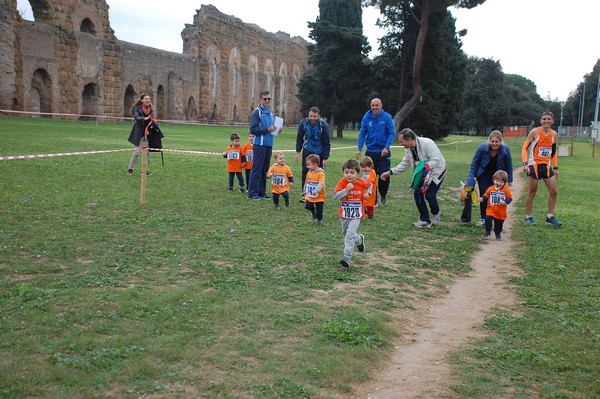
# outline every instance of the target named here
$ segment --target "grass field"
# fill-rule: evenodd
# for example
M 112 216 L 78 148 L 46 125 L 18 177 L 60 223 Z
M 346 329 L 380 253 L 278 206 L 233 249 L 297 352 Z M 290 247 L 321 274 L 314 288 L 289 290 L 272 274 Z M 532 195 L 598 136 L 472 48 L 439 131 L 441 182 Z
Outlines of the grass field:
M 334 149 L 327 170 L 327 200 L 323 225 L 317 227 L 299 202 L 300 184 L 293 188 L 291 208 L 275 211 L 270 201 L 249 201 L 242 192 L 227 193 L 226 161 L 221 156 L 166 152 L 164 169 L 152 153 L 145 204 L 140 205 L 139 163 L 134 176 L 125 176 L 130 152 L 122 152 L 0 162 L 0 398 L 196 398 L 334 398 L 351 396 L 354 384 L 364 382 L 388 360 L 416 302 L 441 295 L 454 279 L 468 272 L 469 259 L 482 241 L 480 228 L 458 222 L 461 208 L 456 199 L 459 181 L 466 178 L 469 162 L 481 138 L 449 137 L 438 143 L 448 163 L 448 174 L 440 194 L 443 224 L 437 228 L 418 230 L 411 225 L 418 217 L 409 187 L 410 176 L 393 177 L 387 206 L 376 209 L 373 223 L 361 223 L 360 231 L 366 236 L 366 253 L 354 255 L 352 270 L 343 270 L 338 264 L 343 248 L 336 202 L 330 199 L 343 162 L 355 155 L 356 132 L 350 131 L 332 141 Z M 522 304 L 513 312 L 499 311 L 485 323 L 490 338 L 475 344 L 474 349 L 452 355 L 457 385 L 448 388 L 448 397 L 500 397 L 589 398 L 600 397 L 600 292 L 598 264 L 600 168 L 589 143 L 576 143 L 575 156 L 561 159 L 557 216 L 565 222 L 563 228 L 517 226 L 518 256 L 526 276 L 515 281 Z M 129 124 L 0 118 L 0 156 L 128 148 Z M 246 135 L 240 128 L 164 124 L 166 149 L 221 152 L 227 147 L 231 131 Z M 289 128 L 276 139 L 275 149 L 295 149 L 295 129 Z M 535 207 L 537 219 L 541 219 L 547 196 L 541 185 Z M 298 181 L 301 174 L 292 152 L 286 157 Z M 404 150 L 392 149 L 392 164 L 398 163 Z M 510 143 L 518 161 L 521 142 Z M 522 218 L 522 207 L 517 204 L 510 210 Z

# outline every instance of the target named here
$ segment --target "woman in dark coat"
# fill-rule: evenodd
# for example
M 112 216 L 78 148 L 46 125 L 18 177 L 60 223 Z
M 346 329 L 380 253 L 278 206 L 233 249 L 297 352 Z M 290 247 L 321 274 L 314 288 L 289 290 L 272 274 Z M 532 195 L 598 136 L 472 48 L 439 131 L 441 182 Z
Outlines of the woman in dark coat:
M 474 180 L 476 178 L 481 196 L 493 183 L 492 175 L 498 170 L 503 170 L 507 172 L 508 176 L 508 185 L 511 186 L 513 179 L 513 173 L 512 158 L 509 145 L 503 144 L 503 137 L 501 132 L 496 130 L 491 132 L 486 143 L 482 143 L 477 149 L 471 163 L 470 167 L 469 178 L 467 182 L 467 186 L 474 187 Z M 486 203 L 481 203 L 480 208 L 481 217 L 478 224 L 483 227 L 486 213 Z
M 130 161 L 127 173 L 128 175 L 132 175 L 136 163 L 142 149 L 142 140 L 144 139 L 146 126 L 151 122 L 153 110 L 151 100 L 149 95 L 145 93 L 142 93 L 139 100 L 133 105 L 132 109 L 134 118 L 134 122 L 128 141 L 133 144 L 135 148 Z M 150 174 L 148 170 L 146 174 Z

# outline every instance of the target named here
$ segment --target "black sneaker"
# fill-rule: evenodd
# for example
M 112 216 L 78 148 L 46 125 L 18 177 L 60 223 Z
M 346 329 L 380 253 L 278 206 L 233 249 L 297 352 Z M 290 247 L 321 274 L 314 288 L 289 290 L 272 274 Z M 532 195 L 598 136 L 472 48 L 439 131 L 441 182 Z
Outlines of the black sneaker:
M 387 204 L 387 200 L 386 196 L 381 196 L 381 197 L 380 201 L 381 205 L 385 205 Z
M 482 236 L 485 238 L 491 235 L 491 232 L 485 231 Z
M 245 191 L 245 187 L 241 187 L 240 190 L 241 193 L 245 193 L 246 189 Z
M 133 174 L 133 169 L 128 169 L 127 174 L 128 176 L 132 176 Z
M 365 248 L 365 247 L 364 243 L 365 239 L 363 234 L 359 234 L 360 241 L 357 245 L 357 248 L 359 252 L 364 252 Z
M 233 192 L 233 187 L 229 187 L 228 190 L 229 192 Z
M 344 258 L 343 257 L 340 261 L 340 263 L 343 267 L 348 268 L 350 267 L 350 261 Z

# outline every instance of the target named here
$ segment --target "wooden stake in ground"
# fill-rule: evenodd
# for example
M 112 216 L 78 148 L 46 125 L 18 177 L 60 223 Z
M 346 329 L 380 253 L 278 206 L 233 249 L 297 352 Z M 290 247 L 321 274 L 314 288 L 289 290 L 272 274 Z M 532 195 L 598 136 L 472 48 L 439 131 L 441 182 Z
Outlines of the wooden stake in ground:
M 146 183 L 147 179 L 147 173 L 148 151 L 148 141 L 144 138 L 141 143 L 142 147 L 142 162 L 141 181 L 140 204 L 144 204 L 145 202 Z

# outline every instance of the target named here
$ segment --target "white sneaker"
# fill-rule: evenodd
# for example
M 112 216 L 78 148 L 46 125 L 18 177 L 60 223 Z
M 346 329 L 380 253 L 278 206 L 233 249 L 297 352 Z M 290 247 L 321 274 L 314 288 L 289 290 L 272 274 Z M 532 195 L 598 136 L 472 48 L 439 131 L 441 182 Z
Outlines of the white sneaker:
M 440 213 L 433 215 L 432 214 L 431 224 L 434 225 L 434 226 L 439 224 L 441 220 L 441 211 Z
M 417 227 L 421 228 L 424 227 L 430 228 L 432 224 L 432 223 L 420 220 L 418 221 L 413 223 L 414 226 Z
M 477 226 L 482 227 L 485 225 L 485 221 L 484 219 L 480 219 L 477 224 Z

